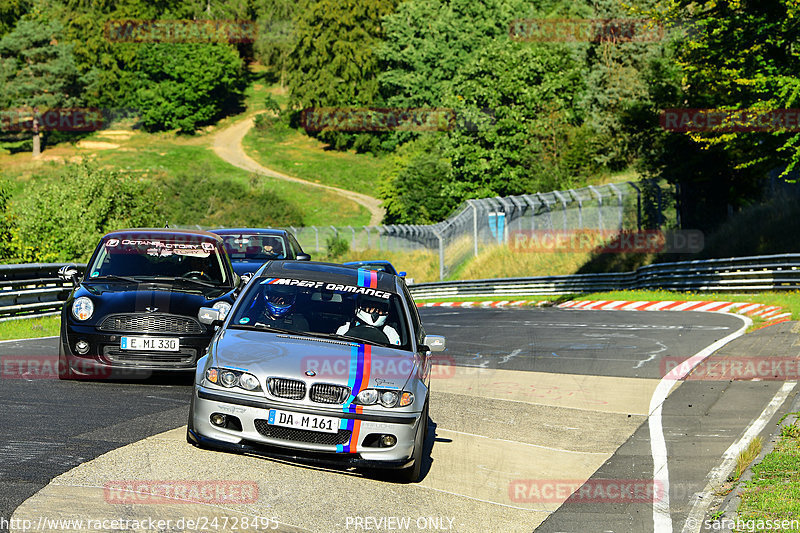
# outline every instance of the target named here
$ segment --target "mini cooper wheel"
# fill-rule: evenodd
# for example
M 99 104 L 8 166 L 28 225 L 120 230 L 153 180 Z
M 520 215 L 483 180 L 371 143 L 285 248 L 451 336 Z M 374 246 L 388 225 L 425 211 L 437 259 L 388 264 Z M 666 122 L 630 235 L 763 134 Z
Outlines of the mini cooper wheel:
M 58 371 L 58 376 L 60 380 L 75 380 L 75 375 L 70 366 L 64 350 L 63 342 L 59 338 L 59 348 Z

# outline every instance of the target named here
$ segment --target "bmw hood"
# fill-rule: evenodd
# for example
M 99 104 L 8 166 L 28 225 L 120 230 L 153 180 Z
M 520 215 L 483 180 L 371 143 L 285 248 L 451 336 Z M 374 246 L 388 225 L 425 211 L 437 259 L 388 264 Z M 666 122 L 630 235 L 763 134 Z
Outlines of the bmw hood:
M 248 330 L 227 329 L 213 344 L 211 365 L 221 368 L 237 369 L 254 374 L 262 382 L 271 377 L 277 377 L 301 380 L 310 383 L 327 383 L 343 385 L 361 384 L 361 389 L 375 387 L 401 389 L 416 370 L 418 362 L 416 354 L 394 348 L 343 341 Z

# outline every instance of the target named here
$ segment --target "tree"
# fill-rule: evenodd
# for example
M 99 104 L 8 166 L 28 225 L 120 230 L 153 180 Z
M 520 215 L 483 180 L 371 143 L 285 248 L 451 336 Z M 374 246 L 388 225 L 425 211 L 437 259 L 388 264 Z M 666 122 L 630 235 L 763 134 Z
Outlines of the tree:
M 10 259 L 13 255 L 11 246 L 11 242 L 13 222 L 9 210 L 9 202 L 10 198 L 6 190 L 2 181 L 0 181 L 0 262 L 4 262 Z
M 66 165 L 61 179 L 39 186 L 36 195 L 26 195 L 16 201 L 13 210 L 17 226 L 12 230 L 14 246 L 18 262 L 51 262 L 86 261 L 102 235 L 108 231 L 125 227 L 161 226 L 164 221 L 161 194 L 157 189 L 128 175 L 114 171 L 101 169 L 92 163 L 86 161 Z
M 246 81 L 244 65 L 235 48 L 227 44 L 157 43 L 141 45 L 137 54 L 136 103 L 144 126 L 150 130 L 178 129 L 183 132 L 192 132 L 199 126 L 220 117 L 224 111 L 236 108 L 242 100 Z
M 458 200 L 448 196 L 444 190 L 450 170 L 450 162 L 442 150 L 442 134 L 428 134 L 406 143 L 389 156 L 385 169 L 382 173 L 378 196 L 384 200 L 382 204 L 385 210 L 384 224 L 429 224 L 438 222 L 446 218 L 450 211 L 458 205 Z
M 710 230 L 727 218 L 729 211 L 739 209 L 759 199 L 763 192 L 768 172 L 793 168 L 800 160 L 800 134 L 775 127 L 771 131 L 705 132 L 699 131 L 684 133 L 658 131 L 657 110 L 668 108 L 707 108 L 731 110 L 770 110 L 797 107 L 800 100 L 800 83 L 796 74 L 800 68 L 800 57 L 796 44 L 800 39 L 800 7 L 793 0 L 775 0 L 764 2 L 745 0 L 740 2 L 709 0 L 698 2 L 662 2 L 649 14 L 665 24 L 682 20 L 684 32 L 673 43 L 678 71 L 672 83 L 674 90 L 663 91 L 663 86 L 650 82 L 650 93 L 662 92 L 654 95 L 649 106 L 651 138 L 644 144 L 652 174 L 665 177 L 681 189 L 681 214 L 684 227 Z
M 48 20 L 35 15 L 22 18 L 11 32 L 5 35 L 0 41 L 0 85 L 3 89 L 0 99 L 3 106 L 29 114 L 33 136 L 33 156 L 38 157 L 41 152 L 41 114 L 59 108 L 75 107 L 80 103 L 81 85 L 72 52 L 72 45 L 62 41 L 62 24 L 56 20 Z
M 466 124 L 475 123 L 474 127 L 460 127 L 458 122 L 448 134 L 445 153 L 451 160 L 452 167 L 445 193 L 459 201 L 469 198 L 526 193 L 562 188 L 575 178 L 570 169 L 564 168 L 562 159 L 570 150 L 569 137 L 581 118 L 575 111 L 583 90 L 582 65 L 567 46 L 514 43 L 499 39 L 475 54 L 471 61 L 455 77 L 444 104 L 469 119 Z M 485 116 L 489 111 L 494 117 Z
M 288 57 L 287 66 L 287 83 L 290 94 L 290 108 L 372 106 L 380 105 L 377 77 L 380 70 L 374 48 L 382 37 L 381 19 L 393 10 L 398 0 L 303 0 L 298 3 L 294 23 L 295 45 Z M 323 131 L 318 137 L 339 149 L 366 142 L 370 150 L 374 137 Z
M 31 2 L 28 0 L 5 0 L 0 6 L 0 37 L 9 32 L 15 25 L 20 18 L 30 10 L 31 6 Z

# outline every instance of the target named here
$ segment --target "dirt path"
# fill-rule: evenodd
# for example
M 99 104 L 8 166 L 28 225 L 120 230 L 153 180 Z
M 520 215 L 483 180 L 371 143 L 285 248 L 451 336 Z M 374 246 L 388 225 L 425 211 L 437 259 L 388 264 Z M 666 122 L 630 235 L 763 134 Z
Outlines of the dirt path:
M 254 121 L 254 115 L 221 131 L 214 136 L 213 149 L 220 158 L 237 167 L 248 171 L 274 178 L 329 190 L 341 195 L 365 207 L 370 213 L 370 225 L 377 225 L 381 224 L 384 212 L 380 205 L 380 200 L 363 194 L 327 185 L 312 182 L 275 171 L 261 165 L 245 153 L 242 144 L 243 138 L 253 125 Z

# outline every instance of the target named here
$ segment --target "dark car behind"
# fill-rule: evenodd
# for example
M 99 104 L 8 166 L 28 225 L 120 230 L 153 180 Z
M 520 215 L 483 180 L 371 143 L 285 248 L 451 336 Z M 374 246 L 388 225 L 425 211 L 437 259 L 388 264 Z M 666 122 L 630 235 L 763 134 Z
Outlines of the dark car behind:
M 311 256 L 304 252 L 292 233 L 281 229 L 225 228 L 211 230 L 211 232 L 222 237 L 225 249 L 231 260 L 235 272 L 239 275 L 256 272 L 268 260 L 310 260 Z

